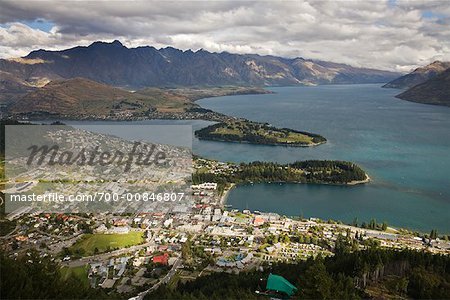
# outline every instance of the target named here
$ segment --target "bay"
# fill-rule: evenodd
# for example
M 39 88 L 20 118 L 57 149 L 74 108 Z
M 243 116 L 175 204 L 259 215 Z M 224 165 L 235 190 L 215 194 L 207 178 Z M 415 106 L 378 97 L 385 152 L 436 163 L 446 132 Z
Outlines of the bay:
M 206 143 L 202 145 L 200 155 L 226 161 L 246 162 L 257 160 L 284 162 L 311 159 L 330 159 L 353 161 L 362 166 L 370 175 L 372 182 L 364 186 L 342 187 L 317 185 L 286 185 L 268 184 L 240 186 L 230 192 L 227 201 L 234 208 L 276 212 L 287 215 L 299 215 L 350 222 L 356 217 L 360 221 L 368 221 L 373 218 L 380 222 L 385 221 L 392 225 L 417 230 L 428 231 L 435 227 L 441 233 L 450 233 L 450 108 L 407 102 L 394 97 L 400 90 L 382 88 L 378 85 L 336 85 L 309 87 L 284 87 L 270 88 L 275 94 L 259 95 L 242 95 L 198 100 L 201 106 L 223 113 L 269 123 L 273 125 L 318 133 L 328 138 L 326 144 L 311 148 L 297 148 L 262 146 L 243 144 Z
M 364 168 L 373 180 L 369 184 L 356 186 L 307 185 L 295 184 L 260 184 L 239 186 L 231 190 L 226 202 L 234 208 L 274 212 L 290 216 L 317 217 L 352 222 L 355 217 L 360 223 L 374 218 L 379 222 L 386 221 L 389 225 L 427 232 L 435 228 L 441 233 L 450 233 L 450 108 L 407 102 L 394 97 L 400 90 L 382 88 L 375 84 L 360 85 L 331 85 L 311 87 L 279 87 L 269 88 L 275 93 L 260 95 L 243 95 L 220 97 L 198 100 L 200 106 L 222 113 L 268 123 L 278 127 L 285 127 L 317 133 L 327 138 L 327 143 L 316 147 L 306 148 L 271 146 L 193 140 L 193 153 L 208 158 L 231 162 L 272 161 L 283 163 L 311 159 L 345 160 L 355 162 Z M 194 130 L 207 126 L 212 122 L 193 120 L 148 120 L 129 122 L 93 121 L 63 121 L 73 125 L 108 125 L 97 127 L 126 138 L 133 138 L 133 133 L 121 130 L 115 133 L 112 124 L 152 125 L 190 125 Z

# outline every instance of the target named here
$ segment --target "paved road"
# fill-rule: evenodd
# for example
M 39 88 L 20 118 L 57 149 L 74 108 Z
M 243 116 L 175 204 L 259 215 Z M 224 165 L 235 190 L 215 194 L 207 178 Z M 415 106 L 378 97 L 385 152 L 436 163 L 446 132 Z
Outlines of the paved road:
M 147 242 L 149 243 L 146 243 L 117 250 L 105 253 L 103 253 L 91 256 L 84 257 L 80 259 L 71 261 L 63 262 L 62 265 L 64 266 L 75 267 L 82 266 L 88 263 L 98 261 L 105 261 L 105 260 L 110 258 L 111 257 L 117 256 L 131 252 L 134 252 L 140 250 L 149 246 L 156 245 L 152 242 Z
M 148 293 L 158 288 L 161 284 L 165 284 L 169 283 L 173 276 L 181 265 L 182 264 L 182 260 L 181 258 L 177 258 L 177 259 L 174 263 L 170 271 L 157 283 L 150 288 L 138 294 L 138 296 L 128 299 L 131 300 L 142 300 L 145 296 Z

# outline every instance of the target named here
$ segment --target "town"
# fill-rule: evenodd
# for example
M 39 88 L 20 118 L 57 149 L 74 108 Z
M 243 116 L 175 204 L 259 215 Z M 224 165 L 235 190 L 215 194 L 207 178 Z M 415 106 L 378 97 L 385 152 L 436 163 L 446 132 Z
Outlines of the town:
M 364 228 L 333 221 L 325 221 L 313 218 L 306 219 L 283 216 L 273 213 L 244 210 L 240 211 L 227 206 L 224 202 L 226 192 L 219 193 L 216 182 L 205 182 L 191 186 L 193 202 L 189 208 L 167 207 L 164 211 L 128 213 L 124 214 L 105 212 L 99 214 L 85 213 L 81 214 L 43 213 L 31 210 L 22 210 L 8 214 L 8 220 L 16 225 L 12 231 L 1 237 L 4 250 L 11 256 L 29 255 L 31 251 L 38 251 L 40 256 L 47 256 L 60 263 L 62 272 L 75 275 L 84 283 L 93 287 L 120 294 L 125 298 L 135 297 L 140 300 L 148 293 L 164 284 L 172 285 L 216 272 L 238 273 L 250 270 L 262 270 L 277 261 L 292 262 L 318 256 L 333 256 L 336 249 L 344 244 L 355 249 L 362 249 L 373 246 L 401 249 L 405 248 L 444 254 L 450 254 L 450 243 L 447 238 L 439 239 L 436 234 L 427 236 L 370 222 Z M 198 160 L 194 168 L 208 168 L 215 172 L 229 168 L 226 163 Z
M 236 273 L 266 269 L 276 262 L 293 263 L 313 257 L 333 256 L 338 248 L 345 247 L 354 250 L 378 247 L 397 249 L 412 249 L 446 255 L 450 253 L 450 243 L 447 236 L 440 238 L 435 230 L 429 235 L 389 227 L 386 223 L 379 224 L 374 220 L 360 224 L 356 221 L 349 225 L 338 221 L 286 216 L 274 213 L 235 209 L 226 204 L 227 192 L 239 183 L 209 180 L 205 178 L 231 178 L 242 170 L 243 166 L 196 157 L 188 150 L 159 144 L 156 148 L 172 159 L 168 164 L 155 168 L 141 168 L 135 165 L 126 179 L 111 165 L 99 166 L 81 165 L 76 169 L 66 165 L 52 165 L 42 164 L 37 168 L 23 169 L 26 158 L 19 156 L 8 160 L 7 170 L 12 171 L 4 191 L 9 194 L 39 192 L 43 195 L 105 192 L 113 195 L 130 194 L 134 200 L 142 200 L 145 191 L 162 192 L 180 192 L 186 196 L 175 201 L 157 195 L 152 201 L 119 201 L 101 206 L 81 206 L 66 202 L 43 205 L 39 202 L 27 203 L 10 208 L 3 226 L 10 229 L 2 231 L 2 249 L 12 258 L 30 256 L 26 263 L 33 264 L 32 254 L 37 252 L 40 257 L 46 257 L 60 265 L 62 274 L 75 277 L 85 285 L 119 295 L 124 298 L 143 299 L 145 295 L 165 284 L 171 286 L 217 272 Z M 74 151 L 86 147 L 107 144 L 114 149 L 121 149 L 125 154 L 133 144 L 111 136 L 71 129 L 57 129 L 45 134 L 48 139 L 67 145 Z M 294 173 L 310 175 L 309 171 L 299 168 Z M 292 166 L 271 166 L 276 169 L 289 170 Z

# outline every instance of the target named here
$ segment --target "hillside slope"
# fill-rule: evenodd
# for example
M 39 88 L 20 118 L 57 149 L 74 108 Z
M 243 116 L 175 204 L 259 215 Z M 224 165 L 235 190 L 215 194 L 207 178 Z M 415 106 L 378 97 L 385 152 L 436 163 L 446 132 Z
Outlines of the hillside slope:
M 446 106 L 450 106 L 450 68 L 441 74 L 425 82 L 415 86 L 400 94 L 396 96 L 401 99 L 425 104 L 441 105 Z
M 390 88 L 406 89 L 425 82 L 430 79 L 435 77 L 443 73 L 446 69 L 450 68 L 450 62 L 435 61 L 429 65 L 415 69 L 414 71 L 410 73 L 400 77 L 384 85 L 383 87 Z
M 82 78 L 72 78 L 74 79 L 52 81 L 43 87 L 27 94 L 13 104 L 9 109 L 13 113 L 42 113 L 74 116 L 79 115 L 87 116 L 88 115 L 99 115 L 122 114 L 143 112 L 161 107 L 168 109 L 172 108 L 176 109 L 181 106 L 186 105 L 191 105 L 190 100 L 179 95 L 175 95 L 159 90 L 155 90 L 150 94 L 146 94 L 134 93 Z

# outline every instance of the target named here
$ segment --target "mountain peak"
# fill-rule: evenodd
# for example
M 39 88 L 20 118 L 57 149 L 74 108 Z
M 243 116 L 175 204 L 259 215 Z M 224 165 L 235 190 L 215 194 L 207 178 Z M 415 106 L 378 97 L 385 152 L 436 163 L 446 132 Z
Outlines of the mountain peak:
M 122 47 L 127 48 L 118 40 L 114 40 L 113 42 L 109 42 L 99 41 L 93 42 L 90 46 L 89 44 L 88 49 L 89 47 L 104 46 L 102 45 L 107 46 Z
M 450 62 L 445 62 L 437 60 L 425 66 L 420 67 L 415 69 L 414 72 L 426 72 L 432 70 L 441 73 L 450 67 Z
M 124 47 L 124 46 L 119 40 L 115 40 L 110 44 L 117 46 L 119 46 Z

